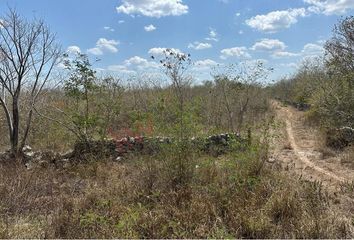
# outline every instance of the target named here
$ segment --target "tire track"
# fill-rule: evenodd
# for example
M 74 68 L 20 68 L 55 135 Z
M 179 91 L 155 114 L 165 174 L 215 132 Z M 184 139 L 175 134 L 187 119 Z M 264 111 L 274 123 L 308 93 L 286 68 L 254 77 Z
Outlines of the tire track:
M 349 181 L 343 177 L 341 177 L 332 172 L 326 170 L 320 167 L 311 161 L 307 156 L 308 155 L 306 151 L 300 149 L 300 148 L 296 143 L 291 122 L 287 119 L 285 120 L 286 124 L 286 130 L 289 140 L 290 144 L 293 149 L 295 154 L 297 157 L 303 164 L 317 172 L 330 178 L 338 182 L 343 183 L 347 181 Z

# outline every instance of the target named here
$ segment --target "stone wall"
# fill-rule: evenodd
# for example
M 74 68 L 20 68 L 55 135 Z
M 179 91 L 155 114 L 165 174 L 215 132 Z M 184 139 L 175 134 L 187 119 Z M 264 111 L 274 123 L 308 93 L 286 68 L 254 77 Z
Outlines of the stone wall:
M 43 152 L 39 151 L 33 151 L 30 146 L 25 146 L 23 150 L 24 155 L 23 160 L 27 168 L 31 168 L 34 166 L 47 166 L 64 167 L 69 164 L 80 162 L 84 162 L 90 159 L 110 159 L 120 161 L 129 153 L 146 154 L 150 155 L 158 153 L 165 146 L 178 143 L 176 139 L 169 137 L 150 137 L 138 136 L 134 137 L 128 136 L 120 139 L 108 139 L 101 141 L 80 142 L 76 143 L 73 150 L 63 154 L 61 154 L 50 151 Z M 231 146 L 236 146 L 230 143 L 238 143 L 241 149 L 248 144 L 249 139 L 244 139 L 237 133 L 222 133 L 224 134 L 211 135 L 207 137 L 193 137 L 186 140 L 194 150 L 203 152 L 208 154 L 217 155 L 223 154 L 231 150 Z M 12 161 L 9 151 L 5 153 L 0 153 L 0 160 L 7 161 Z

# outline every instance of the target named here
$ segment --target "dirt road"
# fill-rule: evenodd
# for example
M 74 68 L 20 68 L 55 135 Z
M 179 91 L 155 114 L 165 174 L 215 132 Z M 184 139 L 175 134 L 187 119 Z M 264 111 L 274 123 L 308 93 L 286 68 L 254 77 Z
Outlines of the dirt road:
M 331 153 L 332 152 L 327 153 L 324 151 L 323 144 L 319 132 L 305 123 L 305 113 L 297 110 L 295 108 L 283 106 L 279 102 L 274 102 L 273 104 L 276 114 L 276 119 L 279 124 L 277 131 L 278 135 L 273 144 L 273 156 L 274 160 L 281 164 L 284 168 L 293 172 L 300 177 L 308 180 L 321 182 L 330 189 L 335 191 L 339 189 L 343 184 L 352 182 L 354 179 L 354 170 L 343 165 L 339 154 Z

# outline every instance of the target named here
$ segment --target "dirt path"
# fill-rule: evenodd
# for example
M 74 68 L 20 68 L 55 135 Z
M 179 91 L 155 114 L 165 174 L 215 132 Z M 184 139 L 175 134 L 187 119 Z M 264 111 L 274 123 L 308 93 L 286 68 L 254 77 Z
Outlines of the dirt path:
M 278 130 L 278 136 L 275 140 L 273 146 L 273 158 L 284 167 L 284 169 L 288 170 L 302 178 L 308 180 L 321 182 L 331 190 L 338 191 L 343 184 L 352 182 L 354 179 L 354 171 L 341 163 L 340 156 L 331 152 L 327 153 L 324 150 L 321 143 L 320 134 L 315 130 L 305 124 L 304 117 L 305 112 L 301 112 L 291 107 L 286 107 L 275 101 L 273 105 L 275 109 L 277 122 L 280 123 Z
M 278 125 L 274 129 L 275 138 L 272 147 L 273 163 L 276 168 L 280 167 L 291 177 L 321 183 L 328 194 L 329 208 L 333 215 L 343 219 L 349 232 L 354 233 L 353 215 L 354 213 L 354 169 L 343 164 L 341 160 L 341 154 L 330 151 L 323 146 L 323 139 L 321 139 L 321 134 L 312 127 L 305 124 L 305 113 L 299 111 L 292 107 L 283 106 L 278 102 L 273 102 L 273 106 L 276 114 L 275 121 Z
M 309 153 L 308 150 L 303 151 L 297 146 L 296 142 L 290 120 L 286 120 L 286 129 L 290 143 L 291 146 L 294 150 L 294 152 L 298 159 L 304 164 L 308 167 L 312 168 L 315 171 L 319 173 L 317 174 L 322 174 L 337 181 L 342 182 L 348 181 L 348 179 L 346 179 L 337 175 L 333 172 L 328 171 L 318 166 L 308 158 Z

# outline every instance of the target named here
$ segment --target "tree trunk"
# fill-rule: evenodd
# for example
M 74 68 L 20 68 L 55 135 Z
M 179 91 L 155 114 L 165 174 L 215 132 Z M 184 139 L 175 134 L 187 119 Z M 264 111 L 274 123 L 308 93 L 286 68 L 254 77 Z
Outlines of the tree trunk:
M 18 156 L 20 152 L 19 145 L 18 147 L 19 139 L 19 125 L 20 119 L 18 101 L 18 97 L 16 94 L 13 99 L 13 107 L 12 111 L 13 115 L 12 118 L 13 122 L 12 126 L 13 125 L 12 137 L 10 137 L 11 143 L 11 147 L 12 153 L 16 156 Z
M 21 142 L 20 147 L 21 151 L 24 147 L 25 146 L 28 135 L 32 120 L 33 112 L 33 106 L 32 106 L 28 114 L 26 121 L 26 126 Z
M 11 144 L 13 141 L 12 139 L 13 135 L 13 128 L 12 121 L 9 110 L 6 105 L 5 100 L 1 99 L 0 97 L 0 105 L 2 106 L 5 113 L 7 123 L 8 127 L 9 135 Z M 5 97 L 3 98 L 5 99 Z

